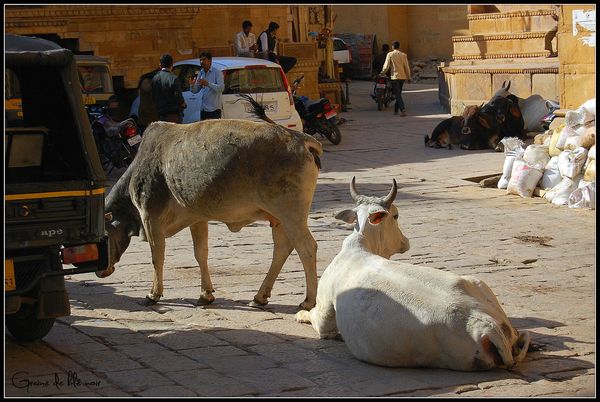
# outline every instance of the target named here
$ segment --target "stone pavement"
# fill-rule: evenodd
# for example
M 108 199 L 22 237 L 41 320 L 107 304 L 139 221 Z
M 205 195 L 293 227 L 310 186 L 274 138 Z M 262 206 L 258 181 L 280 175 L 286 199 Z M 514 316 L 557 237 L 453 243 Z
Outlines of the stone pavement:
M 356 176 L 358 192 L 371 195 L 386 195 L 395 177 L 400 187 L 396 201 L 404 234 L 411 240 L 411 250 L 391 258 L 463 274 L 475 274 L 493 289 L 515 328 L 531 332 L 533 346 L 524 362 L 511 371 L 463 372 L 435 369 L 384 368 L 354 360 L 342 340 L 319 340 L 310 325 L 296 323 L 293 316 L 304 297 L 304 272 L 295 251 L 284 266 L 267 307 L 247 307 L 269 268 L 272 252 L 269 223 L 258 222 L 233 234 L 222 223 L 209 224 L 209 261 L 216 299 L 212 306 L 200 307 L 195 304 L 200 292 L 200 273 L 193 256 L 191 237 L 187 229 L 167 240 L 164 297 L 158 305 L 146 308 L 139 304 L 151 287 L 152 271 L 149 246 L 135 237 L 113 276 L 99 280 L 93 273 L 68 277 L 67 285 L 72 303 L 72 315 L 58 320 L 50 334 L 40 342 L 18 343 L 5 333 L 5 396 L 14 396 L 358 396 L 468 396 L 472 397 L 595 396 L 595 211 L 558 207 L 539 198 L 524 199 L 497 189 L 483 189 L 467 178 L 501 173 L 504 155 L 490 151 L 469 151 L 425 148 L 423 138 L 447 115 L 440 109 L 436 85 L 407 84 L 404 96 L 409 117 L 393 116 L 393 106 L 379 113 L 369 95 L 373 83 L 357 81 L 350 85 L 351 110 L 343 114 L 342 143 L 336 147 L 324 140 L 323 165 L 308 225 L 318 242 L 318 272 L 320 276 L 353 228 L 333 218 L 335 211 L 352 206 L 348 188 L 352 176 Z

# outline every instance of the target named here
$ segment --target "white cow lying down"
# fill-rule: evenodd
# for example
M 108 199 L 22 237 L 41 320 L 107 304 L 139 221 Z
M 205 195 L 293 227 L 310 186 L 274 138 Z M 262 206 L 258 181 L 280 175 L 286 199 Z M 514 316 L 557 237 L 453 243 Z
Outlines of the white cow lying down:
M 322 338 L 330 338 L 340 334 L 355 357 L 366 362 L 393 367 L 434 367 L 468 371 L 512 366 L 524 358 L 529 345 L 529 335 L 526 331 L 520 335 L 511 325 L 494 294 L 486 284 L 472 276 L 462 276 L 432 268 L 388 260 L 396 252 L 403 253 L 409 249 L 409 241 L 401 232 L 398 222 L 398 209 L 392 204 L 398 190 L 394 179 L 392 191 L 384 198 L 357 195 L 354 177 L 350 187 L 352 197 L 358 205 L 353 209 L 339 212 L 335 217 L 349 223 L 355 223 L 355 230 L 344 241 L 341 250 L 324 272 L 318 286 L 316 306 L 309 311 L 299 311 L 296 316 L 297 322 L 310 322 Z

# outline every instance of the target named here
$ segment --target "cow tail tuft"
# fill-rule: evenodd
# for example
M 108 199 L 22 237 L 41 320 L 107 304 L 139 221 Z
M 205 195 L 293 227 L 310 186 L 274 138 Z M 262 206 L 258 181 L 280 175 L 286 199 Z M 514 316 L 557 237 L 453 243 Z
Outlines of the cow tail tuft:
M 267 116 L 264 107 L 254 99 L 248 94 L 238 94 L 239 97 L 248 101 L 253 107 L 253 108 L 252 112 L 259 118 L 267 122 L 273 124 L 277 124 Z

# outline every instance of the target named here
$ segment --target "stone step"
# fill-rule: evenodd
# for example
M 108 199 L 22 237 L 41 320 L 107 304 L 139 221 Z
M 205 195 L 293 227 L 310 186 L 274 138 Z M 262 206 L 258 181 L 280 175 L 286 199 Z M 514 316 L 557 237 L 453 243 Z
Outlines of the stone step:
M 550 53 L 545 48 L 545 39 L 546 32 L 531 32 L 511 34 L 510 33 L 482 35 L 456 36 L 452 37 L 453 47 L 453 59 L 458 60 L 481 59 L 516 58 L 547 57 Z
M 551 62 L 532 59 L 525 63 L 519 62 L 519 60 L 496 63 L 461 64 L 457 62 L 442 63 L 440 67 L 447 90 L 444 101 L 449 107 L 451 115 L 460 115 L 465 105 L 487 103 L 496 91 L 501 88 L 504 81 L 511 81 L 510 92 L 525 99 L 533 94 L 538 94 L 545 98 L 558 101 L 559 87 L 559 66 L 557 58 L 553 58 Z
M 556 26 L 556 22 L 552 17 L 555 11 L 551 9 L 541 9 L 539 10 L 522 10 L 492 13 L 469 14 L 467 17 L 469 24 L 469 30 L 472 35 L 480 35 L 504 33 L 546 32 Z

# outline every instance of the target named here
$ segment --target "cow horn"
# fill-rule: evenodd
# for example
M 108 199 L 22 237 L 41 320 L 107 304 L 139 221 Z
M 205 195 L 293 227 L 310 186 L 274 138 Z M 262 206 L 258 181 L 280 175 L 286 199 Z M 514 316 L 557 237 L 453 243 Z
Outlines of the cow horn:
M 355 177 L 353 177 L 350 186 L 350 193 L 352 198 L 354 202 L 358 202 L 359 196 L 359 195 L 356 190 L 355 185 Z
M 502 85 L 502 89 L 504 89 L 505 88 L 506 80 L 504 80 Z
M 383 200 L 383 204 L 388 208 L 390 207 L 392 203 L 395 199 L 397 194 L 397 183 L 395 179 L 393 179 L 393 184 L 392 188 L 390 192 Z
M 509 79 L 507 87 L 505 89 L 506 91 L 510 91 L 509 90 L 511 84 L 511 81 Z

